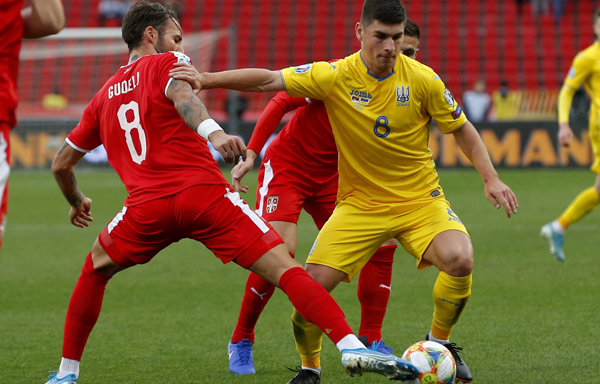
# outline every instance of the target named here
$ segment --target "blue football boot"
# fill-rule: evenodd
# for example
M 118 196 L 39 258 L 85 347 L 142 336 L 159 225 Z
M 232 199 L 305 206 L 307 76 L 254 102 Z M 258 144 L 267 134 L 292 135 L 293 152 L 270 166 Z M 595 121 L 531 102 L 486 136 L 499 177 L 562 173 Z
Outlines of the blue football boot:
M 367 372 L 376 373 L 384 376 L 391 380 L 405 381 L 417 378 L 419 374 L 418 368 L 408 362 L 393 355 L 386 354 L 365 348 L 349 349 L 342 350 L 342 364 L 346 372 L 351 376 L 357 375 L 361 376 L 362 374 Z
M 565 256 L 563 248 L 564 240 L 564 235 L 557 232 L 553 229 L 551 223 L 545 225 L 541 228 L 540 235 L 545 238 L 549 243 L 550 248 L 550 252 L 560 261 L 565 261 Z
M 256 372 L 254 367 L 252 346 L 254 345 L 249 340 L 245 339 L 236 343 L 229 342 L 228 346 L 229 364 L 230 372 L 241 375 L 248 374 L 255 374 Z
M 76 384 L 77 382 L 77 378 L 74 374 L 70 374 L 62 378 L 58 379 L 57 376 L 57 372 L 55 371 L 51 371 L 52 375 L 48 376 L 49 381 L 46 382 L 46 384 Z

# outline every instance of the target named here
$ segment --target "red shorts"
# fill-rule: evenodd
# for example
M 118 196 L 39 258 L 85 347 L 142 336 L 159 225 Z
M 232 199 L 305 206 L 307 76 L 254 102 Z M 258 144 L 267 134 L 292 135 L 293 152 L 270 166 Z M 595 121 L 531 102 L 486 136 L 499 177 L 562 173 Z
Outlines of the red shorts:
M 319 230 L 330 217 L 335 207 L 338 188 L 338 172 L 304 173 L 288 162 L 265 156 L 259 170 L 256 206 L 256 212 L 267 221 L 280 221 L 297 223 L 302 208 L 311 215 Z
M 1 122 L 0 125 L 0 245 L 1 247 L 6 225 L 6 220 L 8 200 L 8 182 L 10 171 L 10 136 L 11 126 L 5 122 Z
M 184 238 L 189 238 L 201 242 L 225 263 L 233 261 L 245 268 L 249 268 L 258 258 L 277 245 L 283 243 L 279 235 L 240 198 L 239 194 L 234 192 L 230 186 L 222 185 L 197 185 L 184 190 L 175 195 L 153 200 L 130 207 L 124 207 L 103 230 L 99 237 L 100 244 L 114 262 L 125 267 L 148 262 L 160 251 L 169 245 Z

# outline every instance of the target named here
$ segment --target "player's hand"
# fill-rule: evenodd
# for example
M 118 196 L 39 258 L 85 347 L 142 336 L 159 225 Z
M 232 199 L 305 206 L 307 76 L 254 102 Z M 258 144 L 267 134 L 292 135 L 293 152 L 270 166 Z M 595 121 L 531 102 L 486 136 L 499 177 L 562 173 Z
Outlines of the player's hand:
M 231 172 L 232 178 L 232 184 L 236 192 L 241 192 L 246 193 L 249 188 L 241 184 L 243 177 L 254 167 L 254 163 L 257 156 L 256 152 L 252 150 L 248 150 L 247 157 L 245 161 L 241 161 L 233 168 Z
M 220 153 L 226 164 L 231 164 L 233 163 L 238 164 L 241 155 L 242 160 L 246 160 L 247 154 L 247 150 L 245 145 L 239 136 L 228 135 L 221 129 L 210 134 L 208 138 L 215 149 Z
M 76 207 L 71 207 L 69 214 L 70 220 L 73 225 L 80 228 L 89 227 L 88 222 L 94 221 L 93 220 L 90 210 L 92 205 L 92 201 L 89 197 L 84 197 L 83 201 Z
M 178 62 L 173 64 L 174 68 L 170 70 L 169 74 L 171 78 L 188 82 L 192 87 L 194 93 L 197 94 L 202 90 L 202 75 L 198 72 L 194 66 L 183 62 Z
M 574 137 L 574 136 L 573 132 L 568 123 L 562 123 L 559 125 L 559 129 L 558 136 L 559 144 L 563 146 L 568 147 L 572 141 Z
M 499 210 L 502 205 L 505 209 L 509 219 L 511 214 L 517 214 L 518 203 L 517 199 L 511 188 L 502 182 L 498 177 L 484 184 L 485 194 L 488 200 Z

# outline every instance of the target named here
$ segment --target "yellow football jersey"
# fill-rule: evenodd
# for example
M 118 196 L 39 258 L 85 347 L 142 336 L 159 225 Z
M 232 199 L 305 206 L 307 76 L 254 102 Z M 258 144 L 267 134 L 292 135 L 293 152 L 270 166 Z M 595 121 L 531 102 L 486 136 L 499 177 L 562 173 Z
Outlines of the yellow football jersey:
M 600 125 L 600 117 L 598 113 L 600 110 L 600 44 L 596 42 L 591 46 L 577 54 L 573 61 L 572 66 L 565 80 L 564 85 L 570 87 L 572 92 L 568 92 L 571 96 L 569 99 L 563 97 L 559 98 L 559 122 L 569 122 L 569 112 L 572 101 L 572 94 L 583 84 L 591 99 L 590 124 L 596 126 Z
M 386 203 L 400 203 L 439 195 L 441 190 L 428 142 L 432 117 L 444 133 L 449 133 L 462 127 L 466 122 L 466 117 L 440 78 L 432 69 L 400 54 L 393 71 L 386 78 L 378 78 L 371 74 L 362 59 L 359 52 L 333 63 L 319 62 L 281 70 L 286 90 L 291 96 L 308 97 L 324 101 L 334 133 L 339 154 L 339 172 L 340 176 L 338 201 L 352 195 L 371 201 Z

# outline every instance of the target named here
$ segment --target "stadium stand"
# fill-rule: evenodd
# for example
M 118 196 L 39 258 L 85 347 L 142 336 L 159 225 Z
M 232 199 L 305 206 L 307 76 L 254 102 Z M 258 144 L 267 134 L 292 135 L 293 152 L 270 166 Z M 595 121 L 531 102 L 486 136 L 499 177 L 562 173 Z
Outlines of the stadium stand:
M 592 43 L 591 20 L 594 9 L 600 6 L 600 0 L 568 2 L 562 17 L 557 25 L 553 14 L 534 16 L 528 3 L 520 13 L 516 1 L 446 0 L 403 0 L 409 17 L 420 25 L 423 35 L 419 60 L 437 70 L 458 99 L 478 79 L 485 79 L 490 92 L 497 90 L 504 79 L 514 91 L 554 91 L 558 90 L 576 52 Z M 237 28 L 237 66 L 276 68 L 345 56 L 360 48 L 352 30 L 361 10 L 362 0 L 206 0 L 202 1 L 180 0 L 182 14 L 181 21 L 186 34 L 201 31 L 221 31 L 233 26 Z M 70 56 L 66 54 L 51 60 L 25 60 L 21 67 L 21 81 L 35 84 L 22 88 L 20 113 L 31 115 L 57 112 L 40 111 L 42 98 L 49 93 L 58 92 L 69 100 L 70 109 L 62 114 L 79 113 L 99 86 L 91 78 L 107 79 L 126 59 L 125 45 L 122 54 Z M 99 0 L 63 0 L 69 28 L 92 28 L 100 26 Z M 229 68 L 229 40 L 221 36 L 215 40 L 209 70 L 224 70 Z M 248 101 L 247 119 L 254 119 L 272 95 L 243 95 Z M 226 91 L 216 90 L 203 96 L 210 110 L 224 111 L 228 95 Z M 59 49 L 81 49 L 88 43 L 72 42 Z M 118 20 L 107 20 L 106 27 L 118 27 Z M 328 38 L 317 38 L 315 31 L 319 31 Z M 49 47 L 56 46 L 57 42 L 45 42 Z

